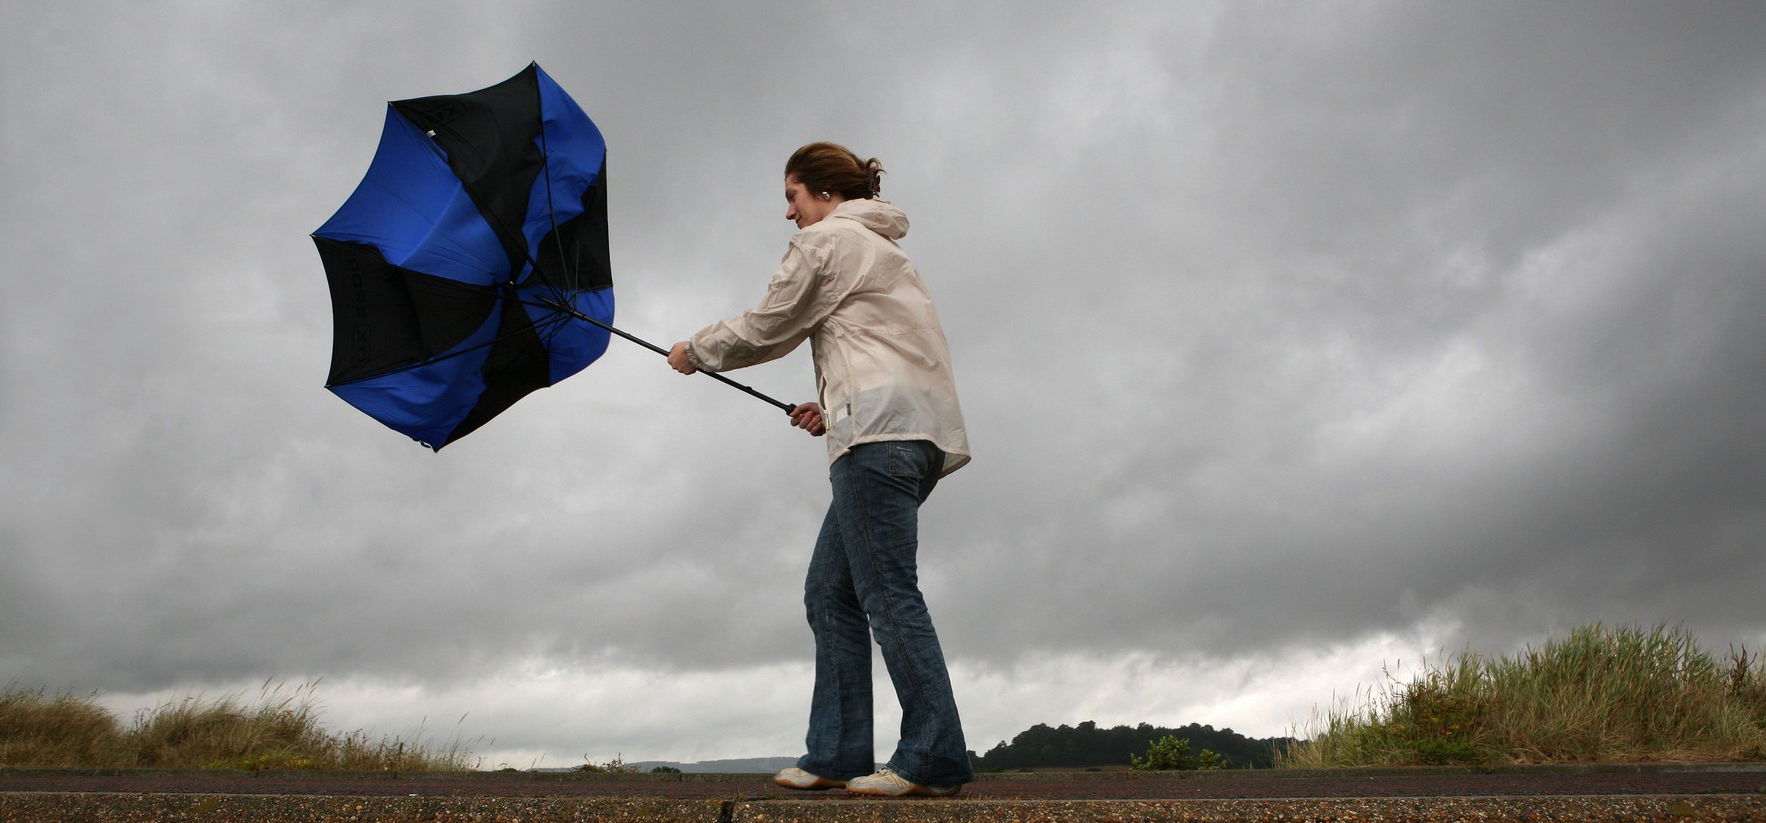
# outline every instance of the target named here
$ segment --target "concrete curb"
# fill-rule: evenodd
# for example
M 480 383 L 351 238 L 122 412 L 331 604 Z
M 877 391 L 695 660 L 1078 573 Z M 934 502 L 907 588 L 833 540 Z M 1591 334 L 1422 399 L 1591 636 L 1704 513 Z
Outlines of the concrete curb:
M 1016 823 L 1149 823 L 1171 821 L 1175 823 L 1321 823 L 1328 820 L 1366 823 L 1480 820 L 1491 822 L 1623 823 L 1627 821 L 1684 821 L 1688 823 L 1743 823 L 1766 820 L 1766 795 L 1274 799 L 1252 800 L 1121 800 L 1015 801 L 946 799 L 825 802 L 809 800 L 685 800 L 662 798 L 577 797 L 339 797 L 308 795 L 210 795 L 16 792 L 0 794 L 0 823 L 162 823 L 175 820 L 244 823 L 555 823 L 650 821 L 677 823 L 944 823 L 948 821 L 1012 821 Z
M 984 772 L 976 775 L 976 782 L 1035 782 L 1057 777 L 1063 780 L 1170 780 L 1174 779 L 1251 780 L 1321 777 L 1406 777 L 1466 775 L 1561 775 L 1565 776 L 1708 773 L 1766 773 L 1766 761 L 1662 761 L 1633 763 L 1578 763 L 1463 766 L 1354 767 L 1322 769 L 1241 769 L 1210 771 L 1169 771 L 1139 772 L 1127 770 L 1086 771 Z M 191 777 L 246 776 L 257 778 L 313 778 L 351 780 L 395 780 L 413 778 L 491 783 L 508 782 L 564 782 L 742 783 L 770 778 L 771 773 L 622 773 L 497 771 L 432 772 L 260 770 L 208 769 L 75 769 L 0 767 L 0 778 L 19 776 L 124 777 L 141 776 L 187 776 Z
M 505 823 L 574 823 L 581 821 L 684 823 L 718 823 L 730 820 L 731 801 L 601 797 L 342 797 L 315 795 L 213 795 L 81 793 L 0 793 L 0 823 L 168 823 L 173 820 L 223 823 L 426 823 L 479 821 Z
M 1555 821 L 1561 823 L 1627 823 L 1631 821 L 1665 821 L 1753 823 L 1766 819 L 1766 797 L 1725 795 L 1688 798 L 1613 796 L 1466 798 L 1367 798 L 1240 800 L 1086 801 L 956 801 L 819 804 L 797 801 L 737 804 L 731 823 L 945 823 L 949 821 L 1009 821 L 1016 823 L 1321 823 L 1328 821 L 1354 821 L 1358 823 L 1442 823 L 1474 820 L 1489 823 Z

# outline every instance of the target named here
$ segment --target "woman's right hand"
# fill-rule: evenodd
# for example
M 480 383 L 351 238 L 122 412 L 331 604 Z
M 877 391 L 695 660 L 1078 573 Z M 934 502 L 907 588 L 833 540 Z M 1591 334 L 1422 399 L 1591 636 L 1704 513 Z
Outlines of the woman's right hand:
M 790 413 L 791 426 L 805 429 L 811 436 L 821 436 L 825 434 L 826 430 L 825 422 L 818 403 L 808 402 L 794 406 Z
M 668 364 L 679 373 L 691 375 L 697 371 L 692 362 L 691 356 L 688 352 L 688 341 L 682 341 L 675 343 L 668 353 Z

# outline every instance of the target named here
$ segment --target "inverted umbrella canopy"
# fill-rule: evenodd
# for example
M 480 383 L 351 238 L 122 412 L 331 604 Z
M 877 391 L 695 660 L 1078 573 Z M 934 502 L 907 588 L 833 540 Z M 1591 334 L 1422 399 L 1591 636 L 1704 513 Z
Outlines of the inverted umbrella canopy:
M 479 92 L 390 102 L 378 149 L 363 180 L 339 210 L 313 234 L 329 281 L 334 319 L 333 353 L 326 386 L 348 403 L 435 451 L 475 430 L 527 394 L 578 372 L 605 352 L 614 311 L 606 210 L 604 139 L 586 113 L 535 63 L 513 77 Z

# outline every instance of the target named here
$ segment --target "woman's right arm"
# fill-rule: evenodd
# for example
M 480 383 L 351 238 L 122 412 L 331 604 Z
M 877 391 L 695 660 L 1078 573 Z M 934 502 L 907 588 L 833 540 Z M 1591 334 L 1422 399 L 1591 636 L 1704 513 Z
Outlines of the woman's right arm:
M 795 238 L 769 284 L 766 295 L 760 303 L 737 317 L 714 324 L 695 334 L 687 343 L 696 368 L 717 372 L 754 365 L 782 357 L 797 347 L 838 304 L 838 296 L 829 294 L 829 279 L 823 274 L 828 250 L 799 236 Z

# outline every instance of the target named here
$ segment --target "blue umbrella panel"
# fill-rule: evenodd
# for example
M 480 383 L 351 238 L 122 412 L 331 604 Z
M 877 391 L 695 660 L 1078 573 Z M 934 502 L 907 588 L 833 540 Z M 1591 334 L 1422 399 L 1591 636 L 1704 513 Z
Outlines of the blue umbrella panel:
M 378 149 L 360 186 L 313 236 L 328 278 L 334 318 L 333 354 L 326 386 L 341 398 L 386 425 L 436 450 L 470 433 L 529 393 L 577 373 L 605 352 L 614 311 L 606 210 L 605 143 L 594 123 L 536 63 L 512 78 L 477 92 L 390 102 Z

